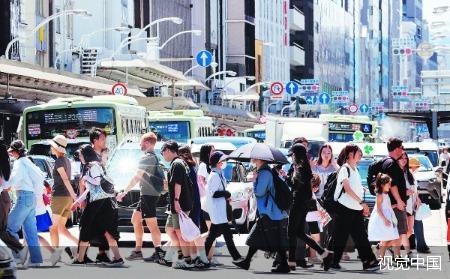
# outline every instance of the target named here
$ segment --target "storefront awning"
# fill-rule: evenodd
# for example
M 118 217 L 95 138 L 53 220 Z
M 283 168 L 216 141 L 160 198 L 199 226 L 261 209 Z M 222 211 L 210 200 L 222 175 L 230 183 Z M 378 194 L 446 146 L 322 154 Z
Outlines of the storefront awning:
M 22 87 L 31 90 L 36 90 L 36 94 L 45 94 L 46 91 L 50 96 L 55 94 L 62 95 L 67 94 L 71 95 L 92 96 L 96 95 L 109 94 L 115 81 L 99 78 L 94 78 L 82 75 L 59 71 L 54 69 L 42 67 L 26 63 L 4 59 L 0 59 L 0 85 L 4 88 L 8 82 L 10 89 L 14 87 Z M 128 88 L 128 95 L 133 96 L 146 96 L 136 88 Z
M 138 59 L 133 59 L 129 60 L 108 60 L 100 62 L 100 65 L 98 71 L 113 69 L 119 70 L 124 73 L 128 72 L 129 75 L 133 75 L 139 77 L 147 78 L 156 83 L 161 84 L 169 82 L 173 82 L 186 81 L 186 77 L 181 72 L 153 61 Z

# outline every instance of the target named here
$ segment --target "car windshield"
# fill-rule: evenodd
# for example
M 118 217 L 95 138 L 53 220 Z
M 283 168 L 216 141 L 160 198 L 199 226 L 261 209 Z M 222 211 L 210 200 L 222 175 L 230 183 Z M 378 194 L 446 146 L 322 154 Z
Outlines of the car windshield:
M 222 137 L 224 138 L 218 137 L 214 137 L 212 138 L 198 138 L 193 140 L 192 143 L 197 145 L 201 145 L 213 142 L 228 142 L 232 144 L 237 148 L 238 148 L 246 144 L 247 144 L 251 143 L 255 141 L 255 139 L 241 139 L 230 137 Z
M 143 154 L 143 152 L 139 149 L 116 149 L 107 165 L 107 172 L 110 178 L 112 179 L 117 190 L 122 190 L 122 188 L 126 186 L 134 175 L 138 167 L 139 161 Z
M 127 185 L 137 170 L 139 162 L 144 153 L 138 148 L 125 148 L 123 149 L 117 148 L 112 155 L 112 156 L 107 164 L 107 171 L 108 175 L 113 181 L 117 189 L 120 190 Z M 169 163 L 165 162 L 160 153 L 160 146 L 156 146 L 154 151 L 157 157 L 159 158 L 160 164 L 164 165 L 164 168 L 167 169 L 170 165 Z
M 361 179 L 362 185 L 366 187 L 367 187 L 367 178 L 369 165 L 372 164 L 373 161 L 371 160 L 364 160 L 364 159 L 360 161 L 358 165 L 358 169 Z
M 51 150 L 50 145 L 46 144 L 44 144 L 36 143 L 31 146 L 29 153 L 29 155 L 39 155 L 51 157 L 55 159 L 57 158 L 51 154 Z M 67 147 L 66 148 L 66 154 L 69 159 L 73 159 L 73 155 L 80 147 L 81 146 L 85 144 L 90 144 L 87 142 L 79 142 L 77 143 L 68 143 Z
M 423 172 L 432 171 L 433 169 L 433 167 L 428 157 L 424 156 L 417 156 L 417 158 L 419 161 L 421 166 L 420 167 L 418 170 L 419 172 Z
M 156 122 L 149 122 L 150 129 L 155 131 L 158 137 L 158 140 L 161 141 L 173 140 L 179 142 L 186 143 L 190 136 L 190 125 L 188 121 L 160 121 Z
M 246 177 L 245 176 L 245 167 L 241 164 L 237 162 L 232 161 L 228 161 L 226 167 L 223 171 L 223 173 L 227 182 L 245 182 Z

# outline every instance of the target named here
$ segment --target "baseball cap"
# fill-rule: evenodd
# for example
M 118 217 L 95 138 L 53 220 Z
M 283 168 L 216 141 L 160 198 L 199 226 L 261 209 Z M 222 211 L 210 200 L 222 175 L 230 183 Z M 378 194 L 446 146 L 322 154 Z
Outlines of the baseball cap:
M 210 157 L 210 164 L 211 166 L 215 166 L 220 162 L 225 160 L 229 157 L 222 152 L 220 151 L 216 151 L 212 153 Z
M 25 151 L 25 147 L 24 143 L 20 140 L 16 140 L 12 142 L 9 149 L 8 148 L 8 152 L 14 151 L 19 152 L 23 152 Z

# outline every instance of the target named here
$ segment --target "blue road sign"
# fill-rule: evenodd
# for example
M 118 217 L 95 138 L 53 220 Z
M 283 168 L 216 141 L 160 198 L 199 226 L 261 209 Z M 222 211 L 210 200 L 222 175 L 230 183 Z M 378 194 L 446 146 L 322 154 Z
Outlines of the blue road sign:
M 311 95 L 309 96 L 307 96 L 305 100 L 306 100 L 307 104 L 312 105 L 316 103 L 317 101 L 317 96 Z
M 362 104 L 359 109 L 361 109 L 359 110 L 363 113 L 367 113 L 369 110 L 369 106 L 366 104 Z
M 321 95 L 320 93 L 319 100 L 320 103 L 325 105 L 330 103 L 331 99 L 330 95 L 326 93 L 322 93 Z
M 203 67 L 208 67 L 212 62 L 213 58 L 212 53 L 206 50 L 201 50 L 203 51 L 199 51 L 196 56 L 196 60 L 198 64 L 199 65 Z
M 297 93 L 299 89 L 299 87 L 297 83 L 298 82 L 292 81 L 291 81 L 287 83 L 285 89 L 288 94 L 292 95 Z

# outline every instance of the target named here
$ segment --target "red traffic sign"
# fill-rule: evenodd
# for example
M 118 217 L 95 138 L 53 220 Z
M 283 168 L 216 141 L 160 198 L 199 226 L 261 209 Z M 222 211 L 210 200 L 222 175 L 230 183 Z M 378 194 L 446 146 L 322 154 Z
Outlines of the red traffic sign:
M 125 96 L 127 93 L 127 88 L 125 84 L 118 82 L 119 83 L 115 83 L 112 87 L 112 89 L 111 91 L 112 95 L 116 95 Z
M 348 107 L 350 108 L 348 108 L 351 113 L 356 113 L 358 110 L 358 106 L 355 104 L 353 104 Z
M 282 83 L 280 82 L 275 82 L 271 84 L 270 90 L 273 95 L 278 95 L 282 94 L 282 93 L 284 89 L 284 87 Z

